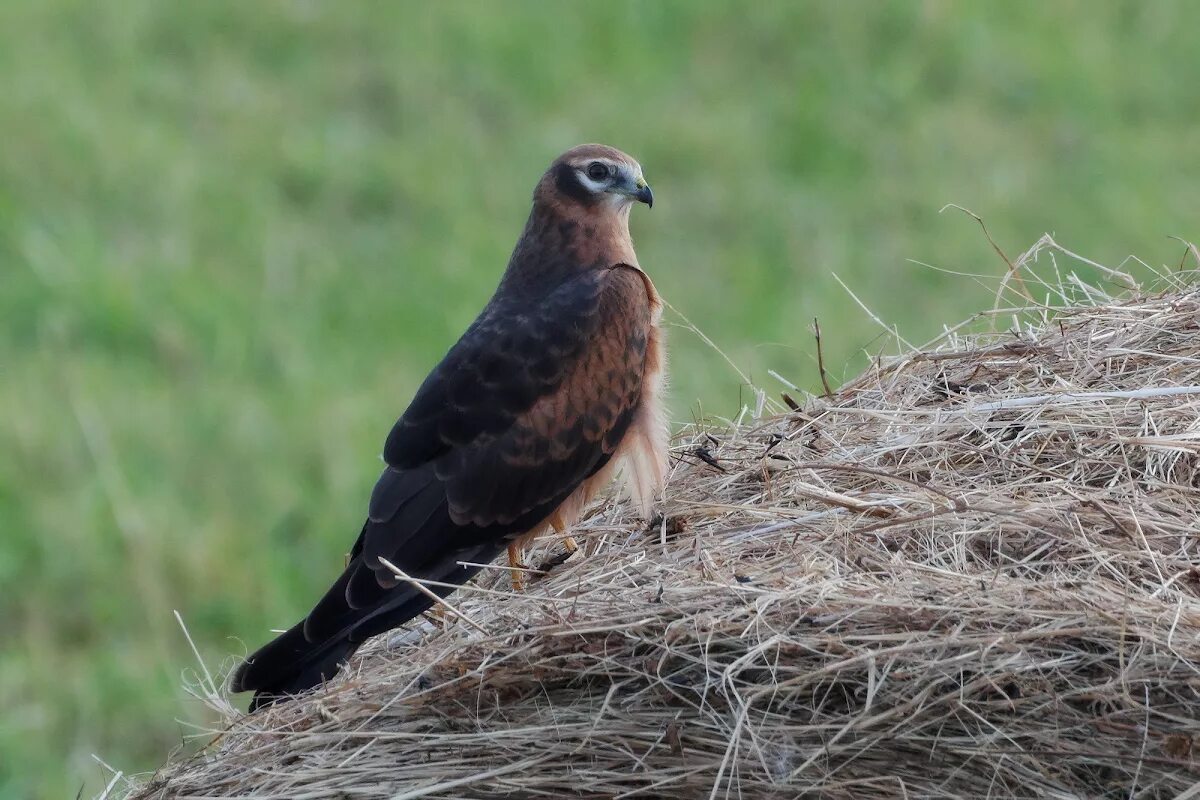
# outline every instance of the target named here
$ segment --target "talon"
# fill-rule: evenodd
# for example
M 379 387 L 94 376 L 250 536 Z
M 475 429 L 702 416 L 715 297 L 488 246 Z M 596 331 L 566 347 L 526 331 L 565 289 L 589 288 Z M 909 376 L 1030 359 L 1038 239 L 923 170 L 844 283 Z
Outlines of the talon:
M 561 535 L 567 533 L 567 526 L 559 513 L 556 512 L 551 516 L 549 521 L 555 532 Z M 562 542 L 569 555 L 572 555 L 579 550 L 579 546 L 572 536 L 567 535 L 563 538 Z

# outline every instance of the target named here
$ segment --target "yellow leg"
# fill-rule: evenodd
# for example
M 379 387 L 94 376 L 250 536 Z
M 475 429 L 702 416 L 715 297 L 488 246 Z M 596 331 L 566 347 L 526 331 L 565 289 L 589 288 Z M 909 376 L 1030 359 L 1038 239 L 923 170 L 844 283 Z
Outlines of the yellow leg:
M 524 565 L 521 558 L 522 554 L 521 549 L 515 542 L 508 545 L 508 555 L 510 570 L 510 577 L 513 590 L 518 592 L 524 591 L 525 587 Z
M 566 533 L 567 527 L 560 515 L 556 512 L 550 519 L 550 524 L 559 535 Z M 563 537 L 563 545 L 569 554 L 573 554 L 579 550 L 579 545 L 570 535 Z

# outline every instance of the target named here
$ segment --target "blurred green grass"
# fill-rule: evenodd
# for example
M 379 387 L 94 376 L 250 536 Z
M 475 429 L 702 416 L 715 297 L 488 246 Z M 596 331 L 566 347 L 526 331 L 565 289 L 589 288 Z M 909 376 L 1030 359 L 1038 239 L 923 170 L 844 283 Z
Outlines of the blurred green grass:
M 819 316 L 834 378 L 858 372 L 878 333 L 831 276 L 836 271 L 878 314 L 918 341 L 992 301 L 985 288 L 905 261 L 997 275 L 999 262 L 969 218 L 936 212 L 950 201 L 984 214 L 994 236 L 1014 253 L 1051 229 L 1063 243 L 1109 264 L 1135 252 L 1155 264 L 1180 258 L 1170 234 L 1199 239 L 1200 55 L 1192 40 L 1198 13 L 1185 2 L 959 4 L 611 2 L 567 7 L 533 2 L 430 4 L 10 2 L 0 10 L 0 447 L 0 797 L 96 793 L 107 778 L 90 753 L 126 770 L 153 769 L 205 714 L 179 687 L 193 660 L 170 612 L 178 608 L 210 665 L 296 620 L 331 579 L 359 523 L 384 435 L 420 379 L 486 301 L 524 219 L 533 183 L 554 154 L 579 141 L 608 141 L 641 159 L 659 204 L 633 222 L 641 258 L 665 296 L 767 386 L 769 367 L 808 387 L 816 382 L 809 322 Z M 736 413 L 742 389 L 722 359 L 682 329 L 672 336 L 674 417 Z

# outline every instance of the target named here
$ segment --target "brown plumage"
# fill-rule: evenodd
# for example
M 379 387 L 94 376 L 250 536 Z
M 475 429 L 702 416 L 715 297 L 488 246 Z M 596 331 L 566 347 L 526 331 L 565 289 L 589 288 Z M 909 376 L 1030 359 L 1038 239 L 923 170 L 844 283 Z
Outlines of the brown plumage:
M 638 263 L 627 226 L 632 203 L 654 201 L 636 160 L 604 145 L 583 145 L 567 151 L 552 164 L 535 188 L 532 211 L 497 289 L 481 314 L 429 375 L 389 435 L 384 448 L 385 469 L 373 490 L 367 517 L 344 572 L 304 620 L 250 656 L 231 677 L 232 691 L 256 691 L 250 710 L 320 684 L 368 637 L 398 626 L 428 609 L 434 601 L 380 563 L 383 557 L 414 578 L 461 586 L 479 570 L 461 563 L 487 563 L 507 546 L 518 546 L 550 527 L 567 527 L 619 466 L 625 468 L 631 493 L 645 512 L 662 486 L 666 467 L 666 426 L 659 399 L 665 372 L 665 349 L 658 324 L 662 300 Z M 429 587 L 441 597 L 451 593 L 447 587 Z

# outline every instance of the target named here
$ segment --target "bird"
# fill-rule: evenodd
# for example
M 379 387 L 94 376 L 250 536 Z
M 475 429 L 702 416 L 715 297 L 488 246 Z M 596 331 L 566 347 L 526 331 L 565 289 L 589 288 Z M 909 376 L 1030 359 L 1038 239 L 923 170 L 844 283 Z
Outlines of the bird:
M 535 186 L 529 216 L 496 288 L 483 310 L 425 379 L 383 444 L 384 468 L 370 495 L 366 519 L 340 576 L 303 620 L 247 657 L 230 675 L 232 692 L 254 691 L 250 712 L 325 684 L 366 640 L 401 625 L 435 606 L 506 549 L 512 563 L 529 540 L 552 529 L 565 533 L 620 467 L 632 499 L 645 517 L 663 490 L 667 467 L 668 428 L 662 400 L 666 377 L 666 343 L 660 324 L 663 301 L 636 257 L 629 229 L 631 208 L 639 202 L 652 209 L 654 197 L 637 160 L 619 150 L 599 143 L 574 146 L 554 160 Z

